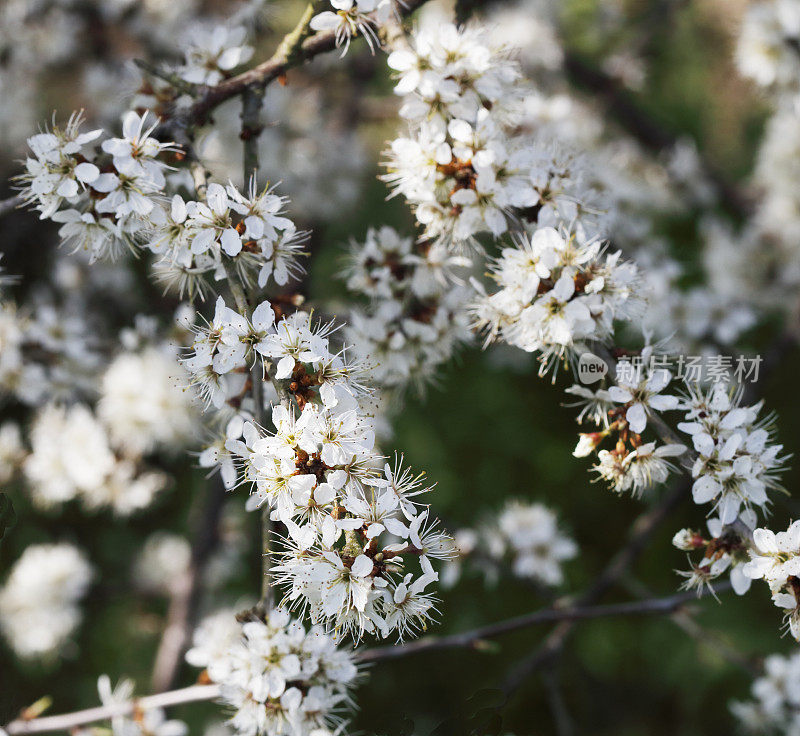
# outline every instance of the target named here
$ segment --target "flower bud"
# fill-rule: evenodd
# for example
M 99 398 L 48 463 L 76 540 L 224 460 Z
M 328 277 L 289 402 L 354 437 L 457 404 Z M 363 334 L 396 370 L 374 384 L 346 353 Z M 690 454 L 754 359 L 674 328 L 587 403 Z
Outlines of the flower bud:
M 592 453 L 601 442 L 605 435 L 605 433 L 597 432 L 592 433 L 580 433 L 579 441 L 573 453 L 574 457 L 578 458 L 582 457 L 586 457 Z
M 678 549 L 684 551 L 691 551 L 703 546 L 705 541 L 700 534 L 688 528 L 684 528 L 677 532 L 672 539 L 672 544 Z

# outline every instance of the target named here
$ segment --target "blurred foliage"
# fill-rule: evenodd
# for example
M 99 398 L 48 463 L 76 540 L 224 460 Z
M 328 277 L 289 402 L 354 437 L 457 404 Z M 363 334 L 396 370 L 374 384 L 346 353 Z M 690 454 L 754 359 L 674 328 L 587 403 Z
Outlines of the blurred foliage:
M 751 678 L 704 643 L 693 640 L 668 619 L 655 617 L 589 621 L 579 625 L 559 658 L 506 701 L 497 689 L 512 666 L 535 649 L 550 629 L 546 625 L 502 638 L 495 652 L 453 651 L 432 653 L 375 665 L 357 697 L 360 709 L 353 726 L 371 735 L 422 736 L 431 733 L 466 736 L 478 723 L 485 733 L 555 734 L 552 691 L 559 690 L 575 733 L 615 736 L 729 733 L 728 699 L 745 696 Z M 564 593 L 585 587 L 625 540 L 634 519 L 664 490 L 642 500 L 619 498 L 589 480 L 586 461 L 572 458 L 576 431 L 571 410 L 559 408 L 562 392 L 536 377 L 532 360 L 472 349 L 442 370 L 424 397 L 409 395 L 395 414 L 393 446 L 438 484 L 432 503 L 450 528 L 468 525 L 513 497 L 540 500 L 554 507 L 581 547 L 580 557 L 568 565 Z M 187 534 L 190 516 L 208 485 L 188 459 L 171 462 L 177 481 L 149 512 L 123 522 L 70 509 L 58 516 L 35 516 L 18 486 L 5 489 L 14 499 L 18 520 L 0 546 L 0 569 L 5 569 L 28 544 L 57 539 L 79 543 L 103 574 L 85 604 L 86 619 L 72 650 L 54 667 L 19 663 L 0 642 L 0 723 L 45 693 L 53 696 L 56 712 L 96 703 L 96 675 L 131 676 L 145 692 L 167 602 L 130 594 L 130 566 L 145 536 L 158 527 Z M 640 0 L 636 1 L 568 0 L 564 5 L 567 44 L 598 63 L 614 50 L 635 47 L 642 52 L 648 76 L 634 98 L 658 123 L 673 133 L 688 134 L 726 176 L 741 177 L 749 170 L 766 112 L 765 105 L 732 70 L 730 36 L 736 25 L 730 0 Z M 385 201 L 386 187 L 367 175 L 358 206 L 316 229 L 307 290 L 313 304 L 329 304 L 345 295 L 338 274 L 347 240 L 362 237 L 368 225 L 388 223 L 411 231 L 411 218 L 399 200 Z M 795 644 L 778 638 L 778 614 L 762 589 L 748 597 L 698 603 L 696 620 L 749 657 L 790 650 Z M 455 632 L 522 613 L 547 604 L 523 582 L 505 578 L 493 590 L 469 576 L 443 597 L 440 633 Z M 679 579 L 672 572 L 688 563 L 669 543 L 675 530 L 699 521 L 700 513 L 687 497 L 636 564 L 632 577 L 657 596 L 672 593 Z M 799 355 L 788 356 L 765 388 L 767 404 L 779 411 L 779 436 L 790 452 L 800 437 L 800 400 L 794 387 Z M 43 244 L 31 243 L 8 254 L 8 269 L 25 277 L 41 270 Z M 254 541 L 250 565 L 229 585 L 225 599 L 208 604 L 228 603 L 257 589 L 259 573 Z M 664 223 L 678 254 L 692 264 L 694 221 Z M 196 735 L 217 710 L 211 703 L 174 709 Z M 391 122 L 363 126 L 376 156 L 396 125 Z M 774 513 L 779 525 L 800 514 L 800 499 L 777 502 Z M 367 83 L 369 94 L 386 93 L 388 82 L 380 64 Z M 606 600 L 628 600 L 633 594 L 621 585 Z M 760 345 L 770 340 L 772 327 L 752 337 Z M 624 15 L 624 23 L 609 24 L 608 13 Z M 796 487 L 797 469 L 787 474 L 787 487 Z M 182 673 L 183 683 L 195 676 L 187 666 Z M 257 539 L 257 520 L 250 518 L 252 538 Z M 241 491 L 227 502 L 241 504 Z

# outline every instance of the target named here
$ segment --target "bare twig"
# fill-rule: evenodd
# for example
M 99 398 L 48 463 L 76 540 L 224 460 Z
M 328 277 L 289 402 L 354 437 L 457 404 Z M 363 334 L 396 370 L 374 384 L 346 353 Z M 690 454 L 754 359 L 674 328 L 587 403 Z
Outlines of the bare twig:
M 575 728 L 566 705 L 557 679 L 557 671 L 543 673 L 542 678 L 551 712 L 558 736 L 572 736 L 575 732 Z
M 57 731 L 67 731 L 88 724 L 130 714 L 137 710 L 145 710 L 167 707 L 201 701 L 211 700 L 219 696 L 219 687 L 215 685 L 194 685 L 189 687 L 136 699 L 127 702 L 105 706 L 100 706 L 71 713 L 27 720 L 18 719 L 8 724 L 4 729 L 9 736 Z
M 151 76 L 161 79 L 169 84 L 176 89 L 184 93 L 194 96 L 197 92 L 197 86 L 191 83 L 187 82 L 176 73 L 164 70 L 144 59 L 135 59 L 134 62 L 138 67 Z
M 319 32 L 309 36 L 309 24 L 313 14 L 313 4 L 308 6 L 294 30 L 288 34 L 270 59 L 244 72 L 213 87 L 207 88 L 189 108 L 186 117 L 186 124 L 191 125 L 204 122 L 211 111 L 227 100 L 240 95 L 248 88 L 259 87 L 263 88 L 292 69 L 321 54 L 329 52 L 336 48 L 336 31 Z M 424 4 L 427 0 L 407 0 L 397 5 L 397 11 L 403 16 L 407 16 Z
M 671 614 L 670 619 L 675 625 L 696 641 L 700 646 L 708 648 L 730 663 L 742 669 L 754 677 L 761 675 L 761 668 L 757 661 L 748 657 L 723 640 L 718 633 L 709 630 L 699 624 L 694 617 L 693 611 L 686 607 Z M 651 595 L 650 591 L 641 582 L 634 580 L 629 580 L 626 586 L 633 594 L 645 599 Z
M 259 168 L 258 140 L 262 131 L 261 116 L 265 93 L 264 86 L 253 85 L 245 89 L 242 96 L 241 132 L 240 136 L 243 141 L 243 170 L 245 185 L 252 180 L 252 185 L 257 189 Z M 271 583 L 271 540 L 274 529 L 270 517 L 270 505 L 266 503 L 261 512 L 261 536 L 262 576 L 260 596 L 260 606 L 266 612 L 274 606 L 274 596 Z M 309 31 L 308 25 L 313 14 L 314 5 L 310 3 L 292 34 L 287 35 L 277 52 L 288 59 L 292 59 Z M 264 397 L 263 393 L 264 367 L 257 360 L 251 370 L 252 397 L 254 417 L 257 425 L 264 426 Z M 251 291 L 250 302 L 252 309 L 258 304 L 259 290 L 257 282 Z M 278 384 L 273 382 L 279 392 Z
M 638 517 L 632 526 L 628 542 L 618 551 L 588 589 L 576 597 L 576 605 L 587 605 L 597 600 L 621 578 L 646 547 L 653 533 L 666 519 L 677 504 L 688 495 L 690 486 L 687 478 L 675 487 L 652 508 Z M 509 673 L 500 688 L 508 694 L 515 692 L 527 679 L 561 650 L 575 625 L 575 621 L 565 621 L 556 626 L 536 650 L 521 660 Z
M 253 86 L 245 89 L 242 95 L 241 131 L 240 137 L 243 142 L 243 170 L 245 188 L 252 179 L 253 186 L 258 186 L 259 159 L 258 154 L 258 140 L 262 131 L 261 114 L 265 93 L 265 87 Z
M 203 510 L 199 515 L 192 536 L 193 542 L 189 567 L 181 577 L 174 582 L 167 617 L 167 624 L 162 634 L 155 660 L 152 677 L 153 692 L 162 692 L 173 686 L 193 625 L 196 621 L 198 605 L 203 591 L 203 578 L 210 558 L 219 542 L 219 523 L 226 491 L 221 479 L 208 485 L 208 491 Z

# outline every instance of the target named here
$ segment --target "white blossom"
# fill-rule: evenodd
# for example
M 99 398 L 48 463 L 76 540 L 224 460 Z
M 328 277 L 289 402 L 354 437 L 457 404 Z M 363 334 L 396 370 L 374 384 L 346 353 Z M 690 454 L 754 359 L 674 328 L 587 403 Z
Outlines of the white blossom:
M 272 609 L 264 621 L 254 618 L 239 625 L 230 613 L 217 614 L 221 627 L 225 615 L 228 621 L 223 635 L 214 637 L 211 648 L 203 643 L 211 631 L 205 621 L 201 626 L 200 649 L 196 635 L 195 646 L 186 656 L 192 665 L 205 666 L 210 679 L 220 684 L 223 701 L 235 710 L 229 722 L 235 732 L 244 736 L 312 736 L 321 730 L 343 728 L 345 711 L 351 705 L 350 692 L 359 674 L 347 649 L 337 649 L 333 640 L 317 627 L 307 630 L 284 609 Z
M 28 546 L 12 567 L 0 591 L 0 629 L 15 652 L 22 658 L 51 658 L 61 652 L 83 617 L 77 603 L 85 595 L 93 576 L 92 567 L 80 549 L 66 543 Z

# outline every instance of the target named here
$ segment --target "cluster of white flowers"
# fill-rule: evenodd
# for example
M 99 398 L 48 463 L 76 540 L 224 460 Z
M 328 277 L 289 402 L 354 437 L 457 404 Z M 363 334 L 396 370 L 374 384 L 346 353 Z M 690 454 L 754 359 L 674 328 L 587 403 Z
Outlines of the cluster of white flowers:
M 800 41 L 800 4 L 795 0 L 756 0 L 748 4 L 742 24 L 737 53 L 737 59 L 740 71 L 762 86 L 773 86 L 797 91 L 800 78 L 800 55 L 796 52 Z
M 707 391 L 693 390 L 685 402 L 685 420 L 677 427 L 691 436 L 697 456 L 691 473 L 695 479 L 692 489 L 693 500 L 698 504 L 712 503 L 723 524 L 731 524 L 743 510 L 755 507 L 763 509 L 768 502 L 768 491 L 781 488 L 777 477 L 782 468 L 784 458 L 779 455 L 783 446 L 772 443 L 772 420 L 769 416 L 758 419 L 764 402 L 751 406 L 740 406 L 742 392 L 734 393 L 725 384 L 717 384 Z
M 96 342 L 89 331 L 86 316 L 78 310 L 60 308 L 45 298 L 35 300 L 33 304 L 18 307 L 13 300 L 0 297 L 0 393 L 10 395 L 27 406 L 36 406 L 53 399 L 68 399 L 77 394 L 88 396 L 94 388 L 99 360 Z
M 194 637 L 194 645 L 187 654 L 188 663 L 204 668 L 209 679 L 221 686 L 221 699 L 236 711 L 229 722 L 237 734 L 244 736 L 323 736 L 340 732 L 346 726 L 345 715 L 352 703 L 350 693 L 357 680 L 358 672 L 350 652 L 337 647 L 333 639 L 317 626 L 307 630 L 300 621 L 293 620 L 287 611 L 279 608 L 269 612 L 265 620 L 253 619 L 239 625 L 230 611 L 221 611 L 202 621 Z
M 744 511 L 740 516 L 736 526 L 724 525 L 718 516 L 707 521 L 708 537 L 700 532 L 687 528 L 678 531 L 671 540 L 676 548 L 687 553 L 703 550 L 703 558 L 697 563 L 692 563 L 689 571 L 679 571 L 678 574 L 686 579 L 681 587 L 688 590 L 695 589 L 700 593 L 706 587 L 713 592 L 712 582 L 727 571 L 735 594 L 742 595 L 750 589 L 752 578 L 748 573 L 748 569 L 750 538 L 756 523 L 756 514 L 751 511 Z
M 168 594 L 172 591 L 189 568 L 192 554 L 190 543 L 181 535 L 160 531 L 150 535 L 145 542 L 134 563 L 133 574 L 134 581 L 139 588 L 149 592 Z
M 193 354 L 184 361 L 203 395 L 217 407 L 238 403 L 249 366 L 256 364 L 294 401 L 297 411 L 286 401 L 272 408 L 273 434 L 254 424 L 237 420 L 228 424 L 225 450 L 233 455 L 252 491 L 247 508 L 257 508 L 266 502 L 287 530 L 286 549 L 276 570 L 279 582 L 290 585 L 286 600 L 310 612 L 314 622 L 324 622 L 339 633 L 350 631 L 358 638 L 366 631 L 386 636 L 395 629 L 400 636 L 423 626 L 435 610 L 435 598 L 424 589 L 437 579 L 429 558 L 446 558 L 452 554 L 452 541 L 412 498 L 428 490 L 409 471 L 387 465 L 380 474 L 381 456 L 376 452 L 373 420 L 360 404 L 370 391 L 363 382 L 364 367 L 347 359 L 347 347 L 333 352 L 330 343 L 331 324 L 315 324 L 307 313 L 297 312 L 276 322 L 270 302 L 260 303 L 247 318 L 227 306 L 220 297 L 212 323 L 198 329 Z M 403 569 L 403 559 L 418 556 L 422 573 L 417 577 Z M 226 465 L 230 457 L 214 447 L 206 460 Z
M 0 629 L 15 652 L 23 658 L 43 658 L 55 656 L 60 652 L 80 623 L 81 613 L 77 605 L 86 592 L 93 575 L 91 566 L 81 551 L 68 543 L 34 545 L 27 547 L 11 569 L 0 591 Z
M 495 581 L 499 576 L 499 572 L 509 566 L 512 573 L 517 577 L 548 586 L 560 586 L 564 579 L 562 565 L 577 556 L 578 550 L 575 541 L 560 529 L 555 512 L 541 503 L 531 503 L 519 500 L 508 501 L 501 511 L 476 529 L 461 529 L 454 535 L 458 557 L 447 565 L 443 577 L 450 586 L 458 579 L 463 563 L 469 563 L 484 573 L 488 581 Z
M 731 266 L 742 257 L 738 244 L 731 240 L 729 229 L 716 220 L 710 218 L 703 222 L 702 234 L 705 240 L 704 267 L 707 284 L 683 290 L 680 283 L 686 279 L 685 267 L 672 258 L 650 247 L 638 249 L 635 256 L 641 278 L 641 292 L 647 301 L 647 308 L 642 315 L 642 326 L 675 354 L 694 355 L 716 354 L 720 346 L 734 346 L 741 335 L 757 323 L 756 314 L 751 304 L 751 286 L 744 281 L 730 277 L 738 269 Z
M 167 480 L 162 473 L 143 471 L 142 456 L 156 450 L 175 450 L 186 446 L 196 435 L 196 412 L 192 405 L 192 393 L 185 390 L 186 376 L 179 364 L 174 348 L 153 333 L 149 344 L 122 352 L 101 372 L 102 335 L 92 334 L 83 315 L 86 305 L 72 301 L 59 306 L 37 297 L 32 308 L 17 309 L 12 301 L 0 301 L 0 389 L 27 405 L 42 405 L 32 420 L 30 436 L 31 453 L 27 456 L 17 430 L 10 425 L 3 427 L 0 455 L 0 477 L 7 479 L 22 465 L 35 504 L 46 509 L 78 497 L 89 508 L 111 507 L 121 515 L 148 505 Z M 91 409 L 86 400 L 97 396 L 99 384 L 100 395 L 96 410 Z
M 765 127 L 752 178 L 753 189 L 758 194 L 752 215 L 739 231 L 726 238 L 717 238 L 717 247 L 726 266 L 718 272 L 759 306 L 786 311 L 787 303 L 781 296 L 783 288 L 764 288 L 775 283 L 794 290 L 800 282 L 797 254 L 798 236 L 800 232 L 800 198 L 797 193 L 800 170 L 796 163 L 800 146 L 798 93 L 800 89 L 800 56 L 797 51 L 800 40 L 800 4 L 795 0 L 758 0 L 748 5 L 742 19 L 737 58 L 740 71 L 763 88 L 773 106 L 773 115 Z
M 607 388 L 594 391 L 577 384 L 567 389 L 568 393 L 578 398 L 570 406 L 582 407 L 577 422 L 589 421 L 596 426 L 596 431 L 580 433 L 578 443 L 573 453 L 575 457 L 586 457 L 596 452 L 598 461 L 591 469 L 617 493 L 629 492 L 638 497 L 649 489 L 663 482 L 677 469 L 673 459 L 682 456 L 687 449 L 684 445 L 672 442 L 664 444 L 655 441 L 645 442 L 641 435 L 647 427 L 648 418 L 661 411 L 676 409 L 679 405 L 678 397 L 662 393 L 671 381 L 671 374 L 666 368 L 643 372 L 626 360 L 621 360 L 617 365 L 617 383 Z M 598 448 L 608 438 L 612 438 L 614 446 L 611 450 Z M 652 356 L 652 348 L 648 346 L 641 352 L 644 360 Z
M 744 567 L 744 574 L 753 579 L 764 579 L 770 587 L 774 604 L 785 611 L 787 626 L 795 640 L 800 641 L 800 521 L 796 521 L 784 532 L 775 533 L 767 528 L 758 528 L 753 533 L 753 543 L 750 552 L 751 559 Z
M 257 362 L 261 363 L 265 373 L 274 361 L 274 379 L 289 380 L 288 389 L 303 406 L 314 390 L 318 390 L 326 406 L 337 406 L 341 389 L 351 398 L 365 392 L 358 379 L 364 367 L 349 360 L 344 350 L 332 354 L 328 348 L 332 324 L 314 323 L 308 313 L 297 312 L 276 322 L 274 309 L 268 301 L 259 304 L 248 319 L 226 305 L 223 297 L 218 297 L 214 316 L 209 324 L 198 326 L 191 356 L 183 361 L 202 397 L 219 409 L 228 402 L 240 399 L 247 377 L 246 367 Z M 309 364 L 314 369 L 308 372 L 303 364 Z
M 245 196 L 232 185 L 209 184 L 202 200 L 185 202 L 177 193 L 172 199 L 169 209 L 159 209 L 151 216 L 154 226 L 146 246 L 161 257 L 155 266 L 158 277 L 166 283 L 176 283 L 181 293 L 186 291 L 191 295 L 204 289 L 203 274 L 212 273 L 218 279 L 225 277 L 223 258 L 234 259 L 237 270 L 246 283 L 254 273 L 261 288 L 271 279 L 281 286 L 301 271 L 297 259 L 301 253 L 305 233 L 298 232 L 291 220 L 280 215 L 285 201 L 268 188 L 260 191 L 250 182 L 249 196 Z
M 539 353 L 540 376 L 558 367 L 559 362 L 573 360 L 592 341 L 605 341 L 613 334 L 614 320 L 630 318 L 639 303 L 636 290 L 637 269 L 632 263 L 621 260 L 620 253 L 604 254 L 602 240 L 589 236 L 579 227 L 572 229 L 563 226 L 559 229 L 539 226 L 530 236 L 516 236 L 513 247 L 504 248 L 492 266 L 491 275 L 500 288 L 492 294 L 481 293 L 473 307 L 476 327 L 486 332 L 487 343 L 498 338 L 525 351 Z
M 167 204 L 162 193 L 166 185 L 164 154 L 178 150 L 170 143 L 160 143 L 152 134 L 158 122 L 147 125 L 147 116 L 131 111 L 123 117 L 123 137 L 104 140 L 101 153 L 87 151 L 88 145 L 103 136 L 102 129 L 80 134 L 81 115 L 73 114 L 64 130 L 57 128 L 28 139 L 34 158 L 27 158 L 27 174 L 21 176 L 26 200 L 36 206 L 42 218 L 64 223 L 59 232 L 63 242 L 76 250 L 88 250 L 92 260 L 113 258 L 126 248 L 144 247 L 160 257 L 154 266 L 160 280 L 192 295 L 207 288 L 203 275 L 212 274 L 217 280 L 226 277 L 222 258 L 233 259 L 237 270 L 247 282 L 254 273 L 262 288 L 270 278 L 282 285 L 301 270 L 297 261 L 305 234 L 297 231 L 292 221 L 280 215 L 285 201 L 268 188 L 258 192 L 253 181 L 246 196 L 231 185 L 209 184 L 201 201 L 186 201 L 176 193 Z
M 411 237 L 403 237 L 392 228 L 385 226 L 378 229 L 369 229 L 364 243 L 353 245 L 347 283 L 350 292 L 368 297 L 371 303 L 365 308 L 352 310 L 345 335 L 358 357 L 371 365 L 371 378 L 378 385 L 384 387 L 402 387 L 411 382 L 419 385 L 432 376 L 438 366 L 452 357 L 460 344 L 469 338 L 465 306 L 472 293 L 459 281 L 459 274 L 472 264 L 467 258 L 452 255 L 443 245 L 429 242 L 415 243 Z
M 34 502 L 37 506 L 47 509 L 78 498 L 86 508 L 94 510 L 108 508 L 118 515 L 126 516 L 151 504 L 155 496 L 166 484 L 166 477 L 160 472 L 142 469 L 139 456 L 129 457 L 112 444 L 109 431 L 87 406 L 78 404 L 67 407 L 50 404 L 37 413 L 30 433 L 31 451 L 24 463 L 24 473 Z
M 763 675 L 755 679 L 751 687 L 752 699 L 747 701 L 734 701 L 730 703 L 730 710 L 746 733 L 761 736 L 793 736 L 800 732 L 800 654 L 793 654 L 785 656 L 775 654 L 765 658 Z
M 157 448 L 173 452 L 185 448 L 196 435 L 197 414 L 192 405 L 190 393 L 186 391 L 187 376 L 179 363 L 175 350 L 168 344 L 146 346 L 143 350 L 123 352 L 112 361 L 102 376 L 100 389 L 101 393 L 97 410 L 98 417 L 108 429 L 111 443 L 120 448 L 129 456 L 145 455 Z
M 562 564 L 577 556 L 578 549 L 574 541 L 559 530 L 556 516 L 554 512 L 541 504 L 530 504 L 518 501 L 510 501 L 497 517 L 497 526 L 498 538 L 512 558 L 512 570 L 516 576 L 537 580 L 547 585 L 559 585 L 563 582 Z
M 487 232 L 497 236 L 507 231 L 511 219 L 528 210 L 538 210 L 552 192 L 551 202 L 561 198 L 561 187 L 552 180 L 559 175 L 550 169 L 552 163 L 542 150 L 511 137 L 507 130 L 520 95 L 517 85 L 520 70 L 505 48 L 496 46 L 482 30 L 475 28 L 458 29 L 448 22 L 424 26 L 412 36 L 410 45 L 397 47 L 389 56 L 389 65 L 398 72 L 397 93 L 406 96 L 401 113 L 410 123 L 409 135 L 392 141 L 388 155 L 386 181 L 411 204 L 427 238 L 451 244 L 471 241 L 477 234 Z
M 157 124 L 157 120 L 148 125 L 147 116 L 131 111 L 123 117 L 122 138 L 108 138 L 101 143 L 102 153 L 89 147 L 103 136 L 101 128 L 81 133 L 82 114 L 73 113 L 64 129 L 54 125 L 52 130 L 40 133 L 27 140 L 33 156 L 26 160 L 27 173 L 18 178 L 24 184 L 23 195 L 39 211 L 41 218 L 63 223 L 59 232 L 62 240 L 75 250 L 88 250 L 93 258 L 112 258 L 133 244 L 135 238 L 147 228 L 148 219 L 165 184 L 166 165 L 160 154 L 176 150 L 173 144 L 159 142 L 151 135 Z

